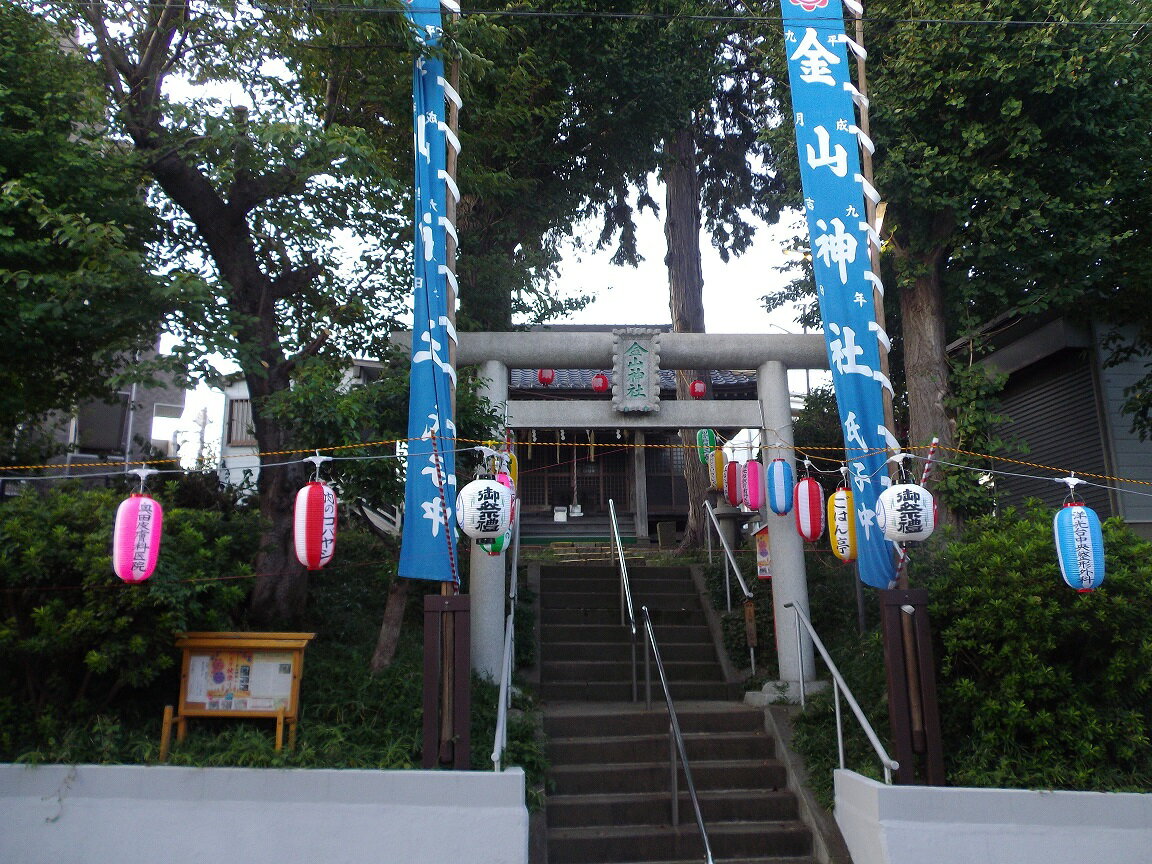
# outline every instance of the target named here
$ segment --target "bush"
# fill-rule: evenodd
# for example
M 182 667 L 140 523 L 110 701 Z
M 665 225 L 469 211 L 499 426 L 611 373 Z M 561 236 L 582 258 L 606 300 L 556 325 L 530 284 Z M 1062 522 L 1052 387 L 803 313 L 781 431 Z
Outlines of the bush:
M 951 540 L 928 565 L 924 584 L 930 591 L 930 612 L 938 646 L 939 694 L 950 782 L 960 785 L 1116 790 L 1152 787 L 1152 559 L 1152 545 L 1139 539 L 1117 518 L 1104 523 L 1106 580 L 1098 591 L 1082 595 L 1067 587 L 1060 577 L 1054 549 L 1051 510 L 1034 505 L 1024 511 L 970 521 L 962 539 Z
M 257 540 L 255 516 L 240 512 L 230 514 L 172 508 L 166 512 L 160 558 L 155 574 L 145 583 L 127 586 L 115 577 L 111 562 L 111 540 L 116 508 L 122 493 L 59 486 L 43 494 L 30 490 L 0 506 L 0 584 L 5 596 L 0 629 L 0 711 L 5 720 L 0 753 L 9 754 L 34 727 L 38 737 L 50 736 L 60 724 L 108 710 L 125 691 L 144 689 L 177 663 L 172 634 L 186 629 L 227 629 L 246 593 L 245 582 L 223 577 L 243 577 L 251 573 L 242 562 L 252 560 Z
M 969 522 L 962 537 L 948 536 L 913 553 L 912 585 L 929 590 L 947 783 L 956 786 L 1137 791 L 1152 791 L 1152 545 L 1139 539 L 1117 518 L 1103 525 L 1107 576 L 1100 590 L 1081 595 L 1064 585 L 1056 561 L 1050 508 L 1031 507 Z M 884 663 L 878 632 L 857 636 L 849 623 L 846 595 L 832 618 L 837 627 L 828 636 L 817 614 L 817 588 L 813 588 L 813 618 L 836 663 L 882 739 L 888 728 Z M 831 803 L 831 769 L 836 766 L 836 741 L 830 696 L 815 697 L 796 725 L 796 744 L 810 763 L 814 788 L 825 803 Z M 879 764 L 853 720 L 845 719 L 848 768 L 878 778 Z

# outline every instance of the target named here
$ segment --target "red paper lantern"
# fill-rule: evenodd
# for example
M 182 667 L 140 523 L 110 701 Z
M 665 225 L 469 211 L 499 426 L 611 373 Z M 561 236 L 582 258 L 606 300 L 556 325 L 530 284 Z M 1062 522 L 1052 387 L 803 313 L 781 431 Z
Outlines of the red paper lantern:
M 607 377 L 602 373 L 596 373 L 592 378 L 591 385 L 594 392 L 601 393 L 605 392 L 609 389 L 610 383 Z
M 690 383 L 689 392 L 693 399 L 702 399 L 706 394 L 706 385 L 702 380 L 697 379 Z
M 725 467 L 725 475 L 723 485 L 723 490 L 727 503 L 733 507 L 739 507 L 742 501 L 741 478 L 741 464 L 734 461 L 728 463 Z
M 335 547 L 337 528 L 337 498 L 332 488 L 322 481 L 311 481 L 298 492 L 295 503 L 294 534 L 295 550 L 298 560 L 309 570 L 319 570 L 331 560 Z
M 814 542 L 820 537 L 824 529 L 825 502 L 823 489 L 815 479 L 806 476 L 797 483 L 795 491 L 795 519 L 798 532 L 803 539 L 809 542 Z
M 538 372 L 538 380 L 541 385 L 546 386 L 551 386 L 555 379 L 555 371 L 552 369 L 540 369 Z
M 162 507 L 153 499 L 143 494 L 134 494 L 121 503 L 116 513 L 113 550 L 113 566 L 118 577 L 129 583 L 142 582 L 151 576 L 156 566 L 161 537 L 162 519 Z

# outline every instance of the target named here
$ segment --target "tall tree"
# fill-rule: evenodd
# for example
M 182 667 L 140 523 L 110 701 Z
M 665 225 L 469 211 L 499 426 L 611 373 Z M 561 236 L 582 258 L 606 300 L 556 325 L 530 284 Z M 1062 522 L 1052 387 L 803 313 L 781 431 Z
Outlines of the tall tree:
M 13 432 L 19 425 L 26 431 L 51 411 L 69 412 L 81 400 L 104 397 L 113 389 L 109 379 L 129 365 L 135 353 L 155 343 L 170 302 L 163 281 L 148 272 L 147 244 L 159 237 L 156 222 L 145 204 L 140 172 L 131 154 L 110 146 L 96 131 L 102 124 L 99 71 L 76 51 L 65 51 L 65 36 L 30 13 L 6 1 L 0 3 L 0 285 L 8 303 L 0 323 L 0 427 L 9 443 L 26 440 Z M 21 455 L 8 451 L 1 458 Z
M 1146 29 L 1121 23 L 1133 18 L 1134 5 L 1123 0 L 1074 3 L 1057 11 L 1034 0 L 1001 0 L 981 4 L 952 0 L 934 6 L 929 21 L 911 0 L 876 0 L 868 5 L 867 45 L 877 186 L 887 202 L 885 282 L 898 299 L 907 396 L 909 444 L 919 447 L 937 435 L 945 447 L 954 443 L 946 344 L 1003 311 L 1031 312 L 1104 298 L 1094 311 L 1107 318 L 1118 296 L 1132 296 L 1133 257 L 1147 256 L 1147 246 L 1132 248 L 1132 234 L 1148 235 L 1132 208 L 1146 193 L 1152 91 L 1145 72 L 1151 56 Z M 768 133 L 784 153 L 793 130 L 787 123 Z M 783 69 L 782 50 L 777 50 L 771 66 Z M 788 159 L 780 166 L 794 176 Z
M 186 308 L 177 322 L 188 351 L 202 360 L 210 350 L 220 351 L 240 365 L 251 395 L 254 432 L 262 456 L 257 488 L 265 524 L 251 613 L 260 622 L 290 622 L 299 616 L 306 600 L 307 576 L 293 555 L 291 509 L 302 474 L 298 464 L 283 464 L 288 452 L 317 443 L 299 439 L 290 423 L 263 410 L 268 399 L 290 388 L 298 365 L 328 344 L 362 349 L 386 331 L 390 303 L 406 288 L 398 197 L 380 166 L 390 164 L 364 133 L 334 123 L 333 90 L 310 99 L 276 60 L 286 38 L 308 36 L 311 21 L 301 14 L 194 7 L 188 0 L 104 3 L 62 1 L 53 8 L 82 30 L 82 41 L 102 64 L 112 126 L 142 158 L 158 189 L 157 206 L 172 222 L 169 250 L 174 262 L 200 263 L 194 275 L 206 286 L 198 304 Z M 253 109 L 198 95 L 179 101 L 172 98 L 176 79 L 229 85 Z M 342 252 L 350 243 L 361 251 L 353 262 Z

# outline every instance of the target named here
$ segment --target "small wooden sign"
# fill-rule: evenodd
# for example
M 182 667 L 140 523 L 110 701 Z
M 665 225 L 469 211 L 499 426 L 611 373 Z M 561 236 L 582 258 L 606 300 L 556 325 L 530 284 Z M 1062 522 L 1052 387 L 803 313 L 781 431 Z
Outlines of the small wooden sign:
M 285 723 L 289 732 L 289 746 L 294 747 L 299 706 L 299 692 L 304 649 L 315 633 L 281 633 L 188 632 L 177 634 L 176 646 L 183 649 L 179 703 L 175 712 L 172 706 L 165 707 L 159 760 L 167 761 L 173 721 L 177 729 L 177 742 L 185 740 L 188 717 L 221 717 L 270 718 L 276 720 L 276 749 L 282 749 Z

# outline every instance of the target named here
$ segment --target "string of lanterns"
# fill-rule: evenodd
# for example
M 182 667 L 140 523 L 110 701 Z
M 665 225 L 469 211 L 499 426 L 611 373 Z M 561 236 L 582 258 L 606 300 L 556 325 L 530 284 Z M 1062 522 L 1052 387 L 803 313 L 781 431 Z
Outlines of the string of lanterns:
M 774 458 L 765 469 L 758 460 L 728 463 L 714 429 L 700 429 L 696 438 L 697 455 L 708 468 L 710 488 L 723 493 L 730 504 L 760 510 L 766 502 L 773 513 L 784 515 L 794 510 L 797 533 L 807 542 L 817 542 L 827 525 L 830 545 L 837 558 L 847 563 L 856 558 L 856 530 L 848 468 L 841 466 L 842 482 L 825 504 L 823 487 L 809 474 L 813 469 L 810 459 L 804 458 L 804 476 L 794 483 L 788 461 Z M 494 556 L 507 548 L 516 511 L 516 456 L 507 450 L 469 447 L 460 450 L 486 450 L 493 474 L 481 476 L 499 488 L 493 505 L 491 487 L 468 484 L 457 499 L 457 519 L 462 530 Z M 1069 498 L 1053 518 L 1053 530 L 1058 562 L 1064 582 L 1079 592 L 1090 592 L 1104 582 L 1105 570 L 1101 522 L 1097 514 L 1075 495 L 1077 485 L 1102 486 L 1072 475 L 1056 479 L 1069 485 Z M 139 477 L 140 487 L 118 506 L 113 533 L 113 570 L 122 581 L 131 584 L 147 581 L 156 568 L 162 535 L 163 507 L 143 491 L 149 475 L 178 472 L 142 468 L 129 471 Z M 310 570 L 318 570 L 331 561 L 335 550 L 338 504 L 336 492 L 318 476 L 323 462 L 403 457 L 391 454 L 380 456 L 322 457 L 317 450 L 314 456 L 277 464 L 314 463 L 314 477 L 297 495 L 294 517 L 294 544 L 298 561 Z M 897 543 L 923 541 L 933 533 L 937 520 L 936 505 L 925 485 L 936 447 L 934 442 L 927 458 L 921 483 L 899 483 L 884 490 L 878 498 L 876 521 L 886 538 Z M 1032 477 L 999 470 L 986 470 L 987 474 Z M 492 506 L 497 514 L 495 530 L 490 529 Z M 906 550 L 901 545 L 899 567 L 906 561 Z M 922 457 L 899 453 L 893 460 Z M 940 461 L 945 465 L 976 470 L 966 466 Z M 1149 494 L 1131 490 L 1117 490 L 1131 494 Z M 475 498 L 485 489 L 483 500 Z

